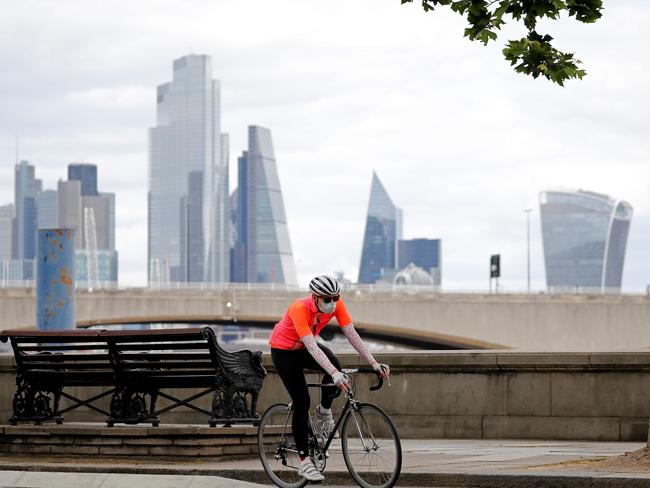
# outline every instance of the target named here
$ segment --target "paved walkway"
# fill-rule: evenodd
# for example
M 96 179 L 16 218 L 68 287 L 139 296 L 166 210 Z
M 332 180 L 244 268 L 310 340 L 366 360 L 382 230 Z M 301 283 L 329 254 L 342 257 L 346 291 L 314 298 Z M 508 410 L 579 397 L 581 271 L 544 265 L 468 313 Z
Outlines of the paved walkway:
M 0 488 L 123 488 L 127 487 L 148 488 L 250 488 L 261 487 L 262 485 L 213 476 L 159 475 L 127 474 L 92 473 L 31 472 L 19 471 L 0 471 Z
M 616 456 L 645 447 L 644 443 L 550 441 L 520 440 L 404 440 L 403 444 L 404 460 L 399 486 L 484 487 L 528 488 L 532 486 L 553 488 L 650 487 L 650 471 L 631 470 L 627 468 L 597 469 L 593 461 Z M 166 463 L 116 459 L 47 457 L 47 458 L 2 456 L 0 460 L 0 474 L 0 487 L 10 486 L 42 488 L 56 488 L 132 486 L 161 488 L 254 486 L 249 484 L 237 485 L 229 478 L 269 484 L 258 459 L 231 461 L 203 458 L 192 461 Z M 352 481 L 344 466 L 339 448 L 335 446 L 328 462 L 325 481 L 333 484 L 352 485 Z M 62 478 L 54 478 L 52 473 L 31 473 L 26 471 L 75 471 L 75 474 L 53 473 Z M 59 485 L 53 484 L 55 479 L 71 480 Z M 122 478 L 128 476 L 149 475 L 142 478 Z M 48 484 L 37 484 L 42 479 Z

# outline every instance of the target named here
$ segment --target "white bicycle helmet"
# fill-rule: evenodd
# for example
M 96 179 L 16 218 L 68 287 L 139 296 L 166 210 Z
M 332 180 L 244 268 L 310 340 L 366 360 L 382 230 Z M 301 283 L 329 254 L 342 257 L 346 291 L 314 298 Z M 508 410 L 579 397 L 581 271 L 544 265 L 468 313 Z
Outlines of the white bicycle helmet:
M 319 275 L 312 279 L 309 284 L 309 289 L 315 296 L 320 297 L 324 297 L 335 296 L 339 294 L 340 290 L 339 284 L 335 278 L 329 275 Z

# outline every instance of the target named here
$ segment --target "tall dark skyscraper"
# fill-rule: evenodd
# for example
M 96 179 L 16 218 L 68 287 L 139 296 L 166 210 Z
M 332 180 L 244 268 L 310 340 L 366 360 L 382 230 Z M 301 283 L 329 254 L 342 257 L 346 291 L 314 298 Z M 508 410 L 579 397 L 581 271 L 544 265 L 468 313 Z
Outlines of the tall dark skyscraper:
M 235 222 L 236 236 L 232 256 L 234 269 L 232 275 L 233 281 L 242 282 L 274 283 L 295 284 L 297 279 L 277 168 L 270 130 L 257 126 L 250 126 L 248 130 L 248 148 L 238 160 L 238 172 L 237 207 Z
M 402 269 L 412 263 L 428 272 L 432 276 L 434 285 L 440 285 L 441 281 L 441 243 L 440 239 L 430 239 L 420 238 L 420 239 L 398 240 L 398 269 Z
M 396 250 L 397 242 L 402 236 L 402 210 L 395 206 L 375 172 L 373 172 L 370 196 L 362 250 L 358 282 L 366 284 L 374 283 L 381 278 L 382 269 L 393 270 L 397 267 Z
M 81 196 L 98 196 L 97 185 L 97 166 L 93 164 L 83 163 L 72 163 L 68 165 L 68 180 L 72 181 L 76 180 L 81 182 Z
M 247 260 L 246 255 L 247 251 L 248 227 L 248 209 L 247 211 L 248 180 L 247 151 L 243 151 L 242 155 L 238 159 L 238 186 L 234 196 L 236 201 L 234 222 L 235 236 L 233 245 L 231 267 L 231 281 L 236 282 L 247 282 L 248 278 L 247 269 Z
M 606 195 L 581 190 L 575 191 L 544 191 L 540 195 L 540 208 L 547 286 L 551 289 L 566 289 L 574 287 L 590 288 L 596 290 L 617 289 L 621 287 L 627 239 L 633 212 L 632 207 L 626 202 L 616 200 Z

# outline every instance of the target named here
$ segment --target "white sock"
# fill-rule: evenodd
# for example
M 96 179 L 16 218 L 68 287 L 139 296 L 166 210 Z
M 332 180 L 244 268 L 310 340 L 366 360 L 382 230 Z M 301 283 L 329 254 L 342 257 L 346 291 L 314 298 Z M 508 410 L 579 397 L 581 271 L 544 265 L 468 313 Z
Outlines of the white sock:
M 318 409 L 321 414 L 327 415 L 332 413 L 331 409 L 324 408 L 322 405 L 318 405 Z
M 307 456 L 302 460 L 300 462 L 301 465 L 303 465 L 311 463 L 311 458 Z

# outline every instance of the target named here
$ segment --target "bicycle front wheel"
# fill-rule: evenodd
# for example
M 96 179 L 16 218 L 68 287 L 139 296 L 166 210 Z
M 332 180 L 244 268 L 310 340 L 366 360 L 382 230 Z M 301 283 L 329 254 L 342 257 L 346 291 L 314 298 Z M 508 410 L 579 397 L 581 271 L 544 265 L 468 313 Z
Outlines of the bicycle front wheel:
M 372 404 L 361 403 L 349 410 L 341 428 L 341 437 L 343 457 L 347 468 L 357 484 L 363 488 L 392 488 L 398 480 L 401 471 L 402 457 L 401 443 L 396 429 L 392 421 L 382 409 Z
M 274 484 L 282 488 L 301 488 L 307 484 L 307 480 L 298 475 L 300 461 L 292 432 L 292 412 L 288 404 L 275 404 L 268 408 L 262 416 L 258 428 L 258 452 L 265 471 Z

